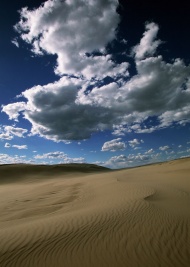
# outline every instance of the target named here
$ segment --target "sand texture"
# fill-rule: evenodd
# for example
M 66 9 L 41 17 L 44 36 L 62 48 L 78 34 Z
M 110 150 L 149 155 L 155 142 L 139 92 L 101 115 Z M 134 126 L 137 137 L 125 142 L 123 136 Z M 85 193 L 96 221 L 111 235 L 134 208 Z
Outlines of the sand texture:
M 190 158 L 136 168 L 113 171 L 109 171 L 90 165 L 70 165 L 70 167 L 60 166 L 47 167 L 49 166 L 12 165 L 0 166 L 0 267 L 7 267 L 148 267 L 190 267 Z

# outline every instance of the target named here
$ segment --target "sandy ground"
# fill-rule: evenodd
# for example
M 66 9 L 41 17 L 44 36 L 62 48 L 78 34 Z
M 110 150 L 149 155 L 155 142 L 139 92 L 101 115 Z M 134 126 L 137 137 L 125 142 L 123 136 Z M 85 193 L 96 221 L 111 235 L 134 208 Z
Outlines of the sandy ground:
M 0 166 L 0 267 L 7 267 L 113 267 L 190 267 L 190 159 L 182 159 L 165 163 L 130 169 L 108 172 L 96 172 L 96 168 L 91 172 L 81 172 L 80 168 L 67 171 L 57 171 L 50 169 L 40 172 L 33 166 Z

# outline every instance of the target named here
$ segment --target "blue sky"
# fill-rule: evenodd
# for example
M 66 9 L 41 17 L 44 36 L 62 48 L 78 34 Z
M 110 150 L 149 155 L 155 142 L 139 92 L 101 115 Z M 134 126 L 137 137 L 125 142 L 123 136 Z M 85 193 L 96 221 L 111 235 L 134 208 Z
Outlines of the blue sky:
M 113 168 L 129 167 L 161 161 L 190 156 L 190 58 L 189 54 L 190 40 L 189 27 L 190 23 L 188 2 L 184 1 L 170 6 L 161 1 L 147 2 L 140 1 L 92 0 L 68 0 L 26 1 L 10 4 L 6 1 L 2 1 L 0 11 L 1 18 L 0 61 L 1 118 L 0 133 L 0 163 L 29 163 L 46 164 L 78 162 L 94 163 Z

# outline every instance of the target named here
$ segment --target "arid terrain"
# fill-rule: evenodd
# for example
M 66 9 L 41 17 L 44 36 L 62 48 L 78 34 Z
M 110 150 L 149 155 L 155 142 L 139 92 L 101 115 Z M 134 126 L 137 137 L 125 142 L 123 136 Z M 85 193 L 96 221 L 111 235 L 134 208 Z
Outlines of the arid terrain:
M 188 267 L 190 263 L 190 158 L 177 160 L 135 168 L 113 171 L 93 165 L 79 164 L 49 166 L 19 165 L 0 165 L 0 267 L 7 267 Z

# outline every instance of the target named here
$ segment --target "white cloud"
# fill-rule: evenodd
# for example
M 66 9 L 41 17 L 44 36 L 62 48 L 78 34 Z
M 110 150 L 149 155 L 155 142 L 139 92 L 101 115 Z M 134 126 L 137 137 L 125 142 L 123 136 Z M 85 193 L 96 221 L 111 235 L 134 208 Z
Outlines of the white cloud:
M 10 126 L 4 126 L 4 131 L 8 134 L 20 137 L 24 137 L 24 134 L 28 132 L 28 130 L 23 128 L 21 128 Z
M 104 166 L 105 164 L 105 162 L 101 161 L 97 161 L 93 162 L 93 164 L 101 166 Z
M 161 122 L 161 126 L 164 127 L 170 126 L 173 122 L 178 122 L 178 124 L 183 125 L 190 121 L 189 119 L 190 117 L 190 106 L 187 105 L 187 103 L 184 103 L 186 102 L 184 98 L 183 103 L 188 106 L 186 106 L 170 111 L 167 111 L 163 113 L 163 114 L 159 116 L 159 118 Z M 187 97 L 188 102 L 189 101 L 190 91 L 190 90 L 182 95 L 180 96 L 183 97 L 183 98 Z
M 154 153 L 154 150 L 152 148 L 147 151 L 146 152 L 145 154 L 150 154 Z
M 20 150 L 24 149 L 28 149 L 27 145 L 12 145 L 13 148 L 16 148 Z
M 128 141 L 129 145 L 134 148 L 136 146 L 142 143 L 144 143 L 144 141 L 142 140 L 136 139 L 135 137 L 135 139 Z
M 187 91 L 182 88 L 184 83 L 188 84 L 186 79 L 190 76 L 190 66 L 186 67 L 182 61 L 178 59 L 173 62 L 175 63 L 168 63 L 164 62 L 161 56 L 153 57 L 147 58 L 136 63 L 138 74 L 134 76 L 120 88 L 117 83 L 113 82 L 108 85 L 105 85 L 100 88 L 95 86 L 92 91 L 87 94 L 84 93 L 84 89 L 79 92 L 78 96 L 77 103 L 82 104 L 86 104 L 99 107 L 105 107 L 110 109 L 118 118 L 120 117 L 123 125 L 126 124 L 133 126 L 132 130 L 137 132 L 150 131 L 150 129 L 139 129 L 140 124 L 150 116 L 158 116 L 159 121 L 157 126 L 151 127 L 151 131 L 171 125 L 173 121 L 179 122 L 183 120 L 186 122 L 189 120 L 190 109 L 189 105 L 190 97 L 190 86 Z M 135 130 L 134 123 L 137 125 Z M 121 125 L 119 122 L 115 125 Z
M 24 134 L 27 133 L 28 130 L 23 128 L 14 127 L 12 126 L 8 126 L 4 125 L 3 127 L 0 127 L 0 139 L 9 140 L 11 140 L 15 137 L 13 136 L 24 137 Z
M 10 148 L 11 146 L 11 144 L 7 143 L 6 142 L 4 147 L 6 148 Z
M 6 164 L 21 163 L 30 163 L 33 161 L 29 160 L 25 160 L 24 161 L 23 156 L 21 156 L 15 155 L 11 156 L 7 154 L 0 154 L 0 164 Z
M 36 159 L 48 159 L 46 158 L 51 159 L 64 159 L 66 156 L 67 155 L 63 152 L 58 151 L 54 152 L 51 152 L 40 155 L 39 154 L 33 157 Z
M 159 150 L 164 151 L 171 149 L 170 148 L 170 147 L 166 145 L 167 146 L 163 146 L 159 147 Z
M 6 113 L 9 117 L 9 119 L 12 119 L 16 121 L 18 120 L 19 112 L 23 111 L 25 108 L 25 102 L 15 102 L 17 103 L 13 103 L 6 105 L 2 105 L 2 111 Z
M 116 156 L 112 157 L 107 161 L 103 164 L 106 166 L 113 168 L 124 168 L 131 167 L 135 166 L 149 163 L 157 160 L 157 156 L 151 156 L 144 154 L 139 153 L 137 154 L 131 154 L 127 156 L 123 155 Z
M 20 150 L 23 149 L 28 149 L 27 145 L 12 145 L 9 143 L 5 143 L 5 147 L 4 145 L 5 148 L 10 148 L 11 147 L 16 148 Z
M 12 140 L 13 138 L 14 137 L 9 135 L 11 134 L 7 133 L 1 133 L 0 135 L 0 139 L 8 140 Z
M 113 152 L 119 150 L 125 150 L 126 146 L 124 142 L 121 141 L 121 138 L 116 138 L 118 139 L 114 139 L 110 141 L 105 142 L 102 147 L 102 151 L 111 151 Z
M 112 134 L 118 136 L 124 136 L 127 132 L 131 131 L 130 130 L 122 125 L 113 125 L 114 132 L 113 130 Z
M 156 56 L 145 58 L 140 60 L 136 60 L 137 75 L 135 75 L 121 86 L 115 82 L 99 87 L 95 87 L 87 94 L 84 93 L 84 89 L 79 92 L 78 96 L 77 103 L 91 105 L 99 107 L 106 107 L 116 114 L 114 115 L 121 119 L 114 126 L 114 134 L 119 135 L 125 134 L 128 131 L 132 130 L 138 133 L 148 132 L 152 132 L 158 129 L 170 126 L 174 122 L 181 123 L 185 123 L 189 121 L 190 109 L 189 105 L 190 97 L 190 66 L 186 66 L 182 59 L 175 59 L 172 63 L 168 63 L 163 60 L 162 56 Z M 148 127 L 142 123 L 150 116 L 155 116 L 158 118 L 158 122 L 156 126 Z M 155 28 L 155 24 L 150 24 L 149 27 Z M 184 90 L 184 85 L 188 89 Z M 128 125 L 129 130 L 125 126 Z
M 79 105 L 75 103 L 76 97 L 78 91 L 77 87 L 81 84 L 78 85 L 78 81 L 69 80 L 63 77 L 57 84 L 52 85 L 48 85 L 43 88 L 29 90 L 24 93 L 24 96 L 28 98 L 28 106 L 34 106 L 31 113 L 26 113 L 26 117 L 33 123 L 33 130 L 34 134 L 37 131 L 40 135 L 45 136 L 52 139 L 58 140 L 63 139 L 63 140 L 74 139 L 74 140 L 81 139 L 85 139 L 90 137 L 91 133 L 111 127 L 110 121 L 113 115 L 106 109 L 102 107 L 98 109 L 96 107 L 85 105 Z M 36 109 L 36 103 L 38 103 L 41 109 L 39 110 Z
M 69 0 L 65 1 L 59 0 L 48 0 L 37 9 L 31 10 L 24 8 L 20 11 L 20 20 L 15 27 L 23 40 L 32 45 L 32 51 L 36 54 L 47 54 L 57 55 L 57 59 L 56 74 L 72 73 L 87 76 L 85 77 L 108 75 L 116 75 L 121 72 L 122 74 L 126 69 L 128 64 L 124 63 L 120 66 L 115 66 L 111 60 L 110 55 L 105 55 L 105 46 L 114 39 L 116 28 L 119 22 L 119 14 L 115 11 L 119 3 L 115 0 L 88 0 Z M 91 53 L 95 51 L 101 51 L 102 54 L 98 56 L 93 56 Z
M 19 48 L 19 44 L 17 39 L 16 38 L 11 41 L 13 45 L 14 44 L 17 48 Z
M 140 42 L 140 44 L 134 47 L 133 51 L 137 60 L 141 60 L 145 58 L 146 56 L 150 56 L 154 54 L 157 48 L 161 42 L 160 40 L 154 40 L 156 39 L 159 28 L 158 25 L 152 22 L 153 23 L 147 23 L 145 27 L 146 30 Z
M 56 152 L 51 152 L 40 155 L 40 154 L 34 156 L 35 159 L 39 160 L 43 159 L 47 159 L 60 160 L 61 158 L 61 162 L 58 163 L 84 163 L 85 161 L 85 159 L 81 157 L 77 158 L 72 158 L 68 157 L 68 155 L 63 152 L 59 151 L 54 151 Z
M 134 147 L 134 150 L 138 150 L 142 148 L 141 147 Z
M 103 51 L 106 44 L 114 39 L 114 31 L 118 22 L 118 15 L 115 11 L 118 2 L 113 0 L 99 1 L 72 0 L 66 1 L 56 0 L 52 1 L 48 0 L 37 10 L 30 11 L 26 8 L 21 10 L 21 19 L 17 26 L 22 38 L 33 45 L 34 52 L 56 54 L 58 58 L 57 71 L 62 72 L 84 74 L 88 79 L 97 76 L 97 81 L 88 80 L 80 78 L 76 79 L 63 77 L 57 82 L 41 86 L 35 86 L 23 92 L 26 102 L 16 102 L 2 107 L 2 111 L 6 113 L 10 119 L 18 120 L 20 113 L 32 124 L 31 134 L 35 134 L 54 141 L 77 140 L 87 139 L 95 132 L 107 130 L 114 130 L 113 134 L 122 135 L 132 131 L 138 133 L 149 133 L 176 123 L 183 125 L 190 120 L 190 66 L 186 66 L 181 58 L 169 63 L 163 60 L 162 56 L 153 56 L 160 41 L 156 37 L 159 26 L 153 23 L 146 24 L 146 30 L 140 42 L 136 47 L 134 61 L 136 65 L 137 74 L 126 80 L 128 73 L 124 74 L 127 64 L 116 65 L 113 69 L 110 55 L 103 54 L 99 56 L 83 56 L 86 52 L 90 53 L 96 49 Z M 121 69 L 122 77 L 120 81 L 114 80 L 110 84 L 98 83 L 98 79 L 102 79 L 102 74 L 113 76 Z M 150 116 L 158 118 L 155 126 L 147 126 L 146 121 Z M 79 25 L 78 18 L 83 15 L 83 19 Z M 5 139 L 10 140 L 8 134 Z
M 128 159 L 134 162 L 146 161 L 150 159 L 150 157 L 148 155 L 139 153 L 137 154 L 130 154 L 128 157 Z
M 124 168 L 130 165 L 128 163 L 128 158 L 124 155 L 118 155 L 120 156 L 115 156 L 110 158 L 109 160 L 104 163 L 106 167 L 107 166 L 113 168 Z
M 115 119 L 112 113 L 106 108 L 102 107 L 98 108 L 87 105 L 79 105 L 75 102 L 79 88 L 85 83 L 76 79 L 71 79 L 64 77 L 57 82 L 49 84 L 45 86 L 37 86 L 23 92 L 23 96 L 29 101 L 25 105 L 26 109 L 23 113 L 25 118 L 31 122 L 32 126 L 31 134 L 37 134 L 41 136 L 55 141 L 66 140 L 80 140 L 89 138 L 93 132 L 104 130 L 112 127 L 112 122 Z M 17 118 L 20 114 L 15 115 Z

